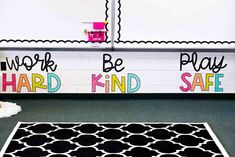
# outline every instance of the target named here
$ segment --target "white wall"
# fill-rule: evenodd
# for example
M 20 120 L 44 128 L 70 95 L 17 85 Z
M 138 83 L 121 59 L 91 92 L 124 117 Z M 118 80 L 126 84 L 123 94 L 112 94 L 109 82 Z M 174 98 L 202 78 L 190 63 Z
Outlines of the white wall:
M 149 0 L 144 2 L 140 0 L 85 0 L 49 0 L 32 1 L 30 0 L 0 0 L 0 47 L 25 47 L 96 48 L 111 48 L 111 30 L 115 29 L 114 38 L 115 41 L 114 48 L 183 48 L 235 48 L 235 32 L 234 28 L 235 24 L 235 0 L 177 0 Z M 118 72 L 113 70 L 108 73 L 109 76 L 116 75 L 117 79 L 121 80 L 122 75 L 125 80 L 126 87 L 121 92 L 127 92 L 128 86 L 139 87 L 135 92 L 140 93 L 179 93 L 184 92 L 181 89 L 192 85 L 195 73 L 201 73 L 195 76 L 202 77 L 197 84 L 195 90 L 186 92 L 197 93 L 235 93 L 235 53 L 231 52 L 210 52 L 197 53 L 198 57 L 196 66 L 199 66 L 201 60 L 203 60 L 202 67 L 206 66 L 211 58 L 211 67 L 213 67 L 214 59 L 216 57 L 215 65 L 218 66 L 220 61 L 224 56 L 224 60 L 221 65 L 228 65 L 216 74 L 208 67 L 197 72 L 193 68 L 192 63 L 185 65 L 182 71 L 180 69 L 180 52 L 109 52 L 101 51 L 97 52 L 93 51 L 82 52 L 68 51 L 50 51 L 49 65 L 53 61 L 58 66 L 55 71 L 46 71 L 41 68 L 42 61 L 38 61 L 28 72 L 25 67 L 26 66 L 20 66 L 19 70 L 10 69 L 7 65 L 5 72 L 4 67 L 8 58 L 9 62 L 17 56 L 19 57 L 19 65 L 25 57 L 25 65 L 29 65 L 30 59 L 24 56 L 29 55 L 32 59 L 33 65 L 37 57 L 36 53 L 40 54 L 38 60 L 44 60 L 45 51 L 0 51 L 0 73 L 0 93 L 14 93 L 18 91 L 20 93 L 31 93 L 33 86 L 37 89 L 35 93 L 47 93 L 49 87 L 53 88 L 62 83 L 58 87 L 57 93 L 93 93 L 92 88 L 92 76 L 96 77 L 101 73 L 100 84 L 105 83 L 111 86 L 112 79 L 104 79 L 107 73 L 103 72 L 103 57 L 104 53 L 111 54 L 114 59 L 120 58 L 124 61 L 120 68 L 125 67 L 124 71 Z M 84 22 L 102 22 L 108 19 L 107 32 L 107 42 L 101 43 L 93 43 L 87 42 L 87 36 L 84 32 L 84 29 L 92 29 L 91 25 L 84 24 Z M 117 89 L 112 91 L 108 88 L 96 86 L 96 93 L 104 93 L 108 91 L 112 93 L 120 93 L 121 91 L 114 83 L 113 86 Z M 16 88 L 15 92 L 10 85 L 5 86 L 10 80 L 16 76 L 16 82 L 12 83 Z M 47 89 L 41 89 L 36 87 L 40 86 L 38 82 L 41 75 L 45 79 L 41 86 Z M 111 17 L 111 4 L 115 4 L 115 15 Z M 132 82 L 127 82 L 128 74 L 136 74 L 132 78 Z M 111 24 L 112 18 L 115 18 L 115 26 L 111 28 Z M 208 85 L 209 91 L 200 90 Z M 212 73 L 213 77 L 211 76 L 206 79 L 207 73 Z M 184 76 L 183 73 L 190 73 L 191 77 Z M 52 79 L 48 81 L 48 75 L 59 80 Z M 187 54 L 192 56 L 192 51 Z M 32 76 L 37 79 L 32 81 Z M 186 78 L 182 81 L 182 75 Z M 52 69 L 56 66 L 52 64 Z M 199 82 L 203 81 L 204 85 Z
M 63 0 L 38 0 L 34 1 L 30 0 L 1 0 L 0 3 L 0 47 L 73 47 L 86 48 L 97 47 L 97 44 L 87 43 L 88 39 L 87 34 L 83 33 L 86 28 L 90 32 L 92 29 L 92 24 L 87 22 L 104 22 L 106 19 L 109 23 L 111 20 L 111 12 L 110 8 L 111 2 L 107 0 Z M 107 24 L 107 34 L 108 36 L 107 41 L 111 40 L 110 39 L 110 29 L 111 24 Z M 101 47 L 109 47 L 108 43 L 104 43 L 98 44 L 100 48 Z
M 115 47 L 123 48 L 235 48 L 235 1 L 233 0 L 148 0 L 144 1 L 140 0 L 71 0 L 38 0 L 34 1 L 28 0 L 0 0 L 0 47 L 58 47 L 97 48 L 111 47 L 111 30 L 114 30 Z M 82 22 L 101 22 L 105 20 L 108 20 L 107 31 L 107 41 L 101 44 L 88 42 L 87 36 L 84 32 L 85 29 L 91 29 L 90 25 Z M 115 21 L 114 27 L 111 28 L 112 17 Z M 112 10 L 112 5 L 115 1 L 115 10 Z M 111 15 L 115 11 L 115 16 Z
M 166 0 L 149 0 L 145 1 L 139 0 L 116 0 L 116 15 L 115 19 L 116 23 L 115 28 L 116 47 L 127 47 L 144 48 L 148 47 L 157 48 L 161 47 L 163 48 L 167 47 L 180 48 L 192 47 L 197 48 L 222 48 L 235 47 L 235 32 L 234 28 L 235 24 L 235 0 Z

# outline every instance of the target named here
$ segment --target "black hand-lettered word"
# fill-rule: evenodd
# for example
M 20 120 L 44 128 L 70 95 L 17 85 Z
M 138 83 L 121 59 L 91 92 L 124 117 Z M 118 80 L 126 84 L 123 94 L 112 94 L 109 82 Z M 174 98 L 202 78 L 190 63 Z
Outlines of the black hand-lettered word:
M 7 64 L 9 69 L 12 70 L 13 68 L 17 71 L 18 71 L 20 67 L 26 67 L 24 68 L 28 71 L 31 71 L 35 65 L 36 66 L 37 64 L 41 64 L 41 71 L 45 71 L 45 69 L 47 73 L 50 69 L 53 73 L 57 68 L 57 66 L 53 60 L 51 60 L 51 54 L 48 52 L 46 52 L 44 56 L 44 58 L 40 58 L 39 54 L 35 54 L 33 58 L 32 58 L 29 56 L 25 56 L 20 60 L 19 56 L 15 56 L 15 59 L 14 59 L 10 61 L 8 60 L 10 59 L 6 58 Z
M 117 68 L 122 65 L 123 61 L 121 58 L 118 58 L 113 64 L 111 60 L 112 60 L 112 56 L 109 54 L 104 54 L 103 57 L 103 72 L 109 72 L 113 69 L 115 69 L 116 72 L 120 72 L 126 68 L 124 67 L 123 67 L 119 69 Z M 107 66 L 105 65 L 109 64 L 109 66 Z
M 213 57 L 205 57 L 200 60 L 198 65 L 198 56 L 196 52 L 195 52 L 190 56 L 189 54 L 185 53 L 181 53 L 180 56 L 180 71 L 182 71 L 183 65 L 187 65 L 187 64 L 191 63 L 195 71 L 199 72 L 202 68 L 204 70 L 208 68 L 208 69 L 213 71 L 214 73 L 218 73 L 219 71 L 227 66 L 227 64 L 223 64 L 224 60 L 224 56 L 218 61 L 217 57 L 211 58 Z

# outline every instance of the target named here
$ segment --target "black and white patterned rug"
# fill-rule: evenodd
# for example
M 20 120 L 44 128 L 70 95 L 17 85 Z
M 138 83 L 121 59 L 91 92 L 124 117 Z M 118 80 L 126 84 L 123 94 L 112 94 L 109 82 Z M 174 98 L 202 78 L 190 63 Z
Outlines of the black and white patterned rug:
M 19 122 L 15 128 L 2 149 L 0 156 L 7 157 L 229 157 L 225 150 L 212 131 L 207 123 L 49 123 Z

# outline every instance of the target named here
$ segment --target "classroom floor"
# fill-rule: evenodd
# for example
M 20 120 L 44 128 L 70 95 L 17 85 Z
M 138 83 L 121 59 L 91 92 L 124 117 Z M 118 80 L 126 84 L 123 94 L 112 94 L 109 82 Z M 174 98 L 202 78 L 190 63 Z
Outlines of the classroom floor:
M 6 119 L 0 119 L 0 149 L 3 145 L 18 121 L 32 122 L 208 122 L 214 132 L 230 156 L 235 156 L 235 100 L 215 100 L 169 99 L 124 99 L 116 100 L 96 99 L 92 100 L 82 99 L 75 99 L 71 100 L 65 99 L 25 99 L 20 100 L 7 100 L 10 101 L 15 102 L 22 107 L 23 111 L 17 115 Z

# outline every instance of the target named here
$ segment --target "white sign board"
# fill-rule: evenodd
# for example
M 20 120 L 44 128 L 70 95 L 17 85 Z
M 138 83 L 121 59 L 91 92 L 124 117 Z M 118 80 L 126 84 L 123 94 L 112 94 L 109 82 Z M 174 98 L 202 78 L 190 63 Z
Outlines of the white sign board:
M 0 68 L 1 72 L 0 79 L 0 93 L 235 93 L 235 53 L 233 52 L 144 52 L 97 52 L 93 51 L 87 52 L 73 52 L 69 51 L 59 52 L 53 51 L 49 52 L 45 51 L 0 51 Z

